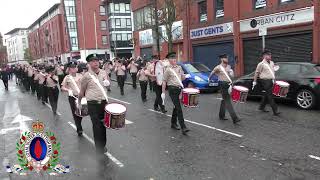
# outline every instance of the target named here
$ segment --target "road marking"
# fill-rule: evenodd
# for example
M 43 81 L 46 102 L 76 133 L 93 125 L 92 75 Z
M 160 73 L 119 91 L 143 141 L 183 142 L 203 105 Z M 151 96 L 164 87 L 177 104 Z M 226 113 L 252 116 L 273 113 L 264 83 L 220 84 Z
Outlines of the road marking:
M 46 103 L 45 104 L 51 111 L 52 109 L 52 108 L 50 104 Z M 62 114 L 61 113 L 57 111 L 57 115 L 61 116 Z
M 124 164 L 122 163 L 111 154 L 108 152 L 107 152 L 104 154 L 116 164 L 120 167 L 124 167 Z M 89 137 L 86 133 L 83 133 L 83 137 L 85 138 L 93 145 L 95 144 L 93 139 Z M 76 127 L 74 123 L 73 125 L 73 123 L 69 121 L 68 123 L 72 128 L 76 130 Z
M 312 155 L 309 155 L 309 157 L 313 159 L 320 160 L 320 157 Z
M 133 122 L 126 119 L 125 118 L 125 123 L 126 125 L 133 124 Z
M 122 103 L 130 105 L 131 103 L 117 99 L 116 98 L 108 97 L 108 98 L 119 102 L 123 102 Z
M 10 128 L 1 129 L 0 131 L 0 135 L 6 134 L 8 131 L 11 131 L 20 129 L 20 127 L 12 127 Z
M 185 121 L 190 123 L 193 124 L 204 127 L 214 130 L 225 133 L 231 135 L 241 138 L 244 136 L 239 134 L 238 134 L 228 131 L 221 129 L 211 126 L 200 123 L 185 119 Z M 148 109 L 148 110 L 156 113 L 165 115 L 169 117 L 171 117 L 173 116 L 169 115 L 156 111 L 152 109 Z
M 223 98 L 215 98 L 218 100 L 223 100 Z

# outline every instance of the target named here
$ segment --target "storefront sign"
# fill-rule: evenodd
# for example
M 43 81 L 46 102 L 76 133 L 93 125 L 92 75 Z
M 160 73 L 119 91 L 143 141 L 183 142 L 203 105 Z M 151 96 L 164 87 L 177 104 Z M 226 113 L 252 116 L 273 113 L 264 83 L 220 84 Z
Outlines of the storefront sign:
M 240 21 L 240 31 L 242 32 L 260 29 L 263 28 L 269 28 L 282 26 L 296 24 L 302 23 L 311 22 L 314 20 L 314 7 L 310 7 L 298 10 L 289 12 L 284 12 L 280 13 L 257 17 Z
M 183 22 L 181 21 L 177 21 L 172 24 L 172 37 L 174 41 L 183 39 Z M 162 34 L 161 36 L 162 36 L 161 38 L 161 42 L 163 42 L 163 41 L 168 39 L 165 26 L 163 25 L 158 27 L 160 28 L 159 29 Z
M 202 28 L 194 29 L 190 30 L 190 38 L 193 39 L 208 37 L 213 36 L 221 35 L 231 33 L 233 33 L 233 23 L 229 22 L 231 23 L 227 23 L 211 26 Z
M 153 42 L 152 29 L 146 29 L 148 30 L 140 31 L 139 34 L 139 42 L 140 46 L 146 45 L 153 44 Z

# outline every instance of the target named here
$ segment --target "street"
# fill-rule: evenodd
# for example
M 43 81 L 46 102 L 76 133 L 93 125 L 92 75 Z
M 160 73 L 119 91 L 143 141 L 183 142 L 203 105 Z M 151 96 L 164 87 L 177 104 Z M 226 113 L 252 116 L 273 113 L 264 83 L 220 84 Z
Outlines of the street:
M 222 180 L 279 180 L 303 179 L 307 180 L 320 179 L 320 110 L 303 111 L 288 103 L 278 103 L 281 113 L 280 117 L 272 116 L 272 112 L 262 114 L 258 109 L 259 101 L 251 100 L 243 104 L 234 104 L 234 108 L 242 120 L 239 125 L 234 125 L 228 115 L 229 121 L 219 121 L 218 114 L 221 97 L 220 93 L 208 94 L 201 94 L 198 108 L 183 108 L 184 115 L 187 125 L 191 130 L 187 137 L 182 135 L 180 131 L 175 131 L 170 128 L 170 118 L 172 110 L 172 104 L 168 94 L 165 103 L 168 112 L 164 114 L 152 110 L 155 94 L 147 89 L 148 102 L 142 103 L 140 96 L 140 87 L 134 90 L 131 85 L 125 85 L 125 96 L 121 96 L 116 82 L 112 82 L 112 92 L 108 93 L 109 101 L 123 103 L 127 108 L 127 124 L 124 129 L 116 130 L 107 130 L 108 162 L 97 161 L 94 156 L 92 124 L 88 116 L 83 120 L 84 136 L 78 138 L 66 94 L 60 92 L 58 108 L 59 120 L 54 119 L 49 106 L 41 104 L 34 95 L 23 91 L 21 87 L 16 86 L 14 81 L 9 81 L 9 92 L 4 92 L 4 86 L 0 85 L 0 116 L 2 120 L 0 124 L 0 159 L 2 167 L 0 174 L 0 180 L 19 179 L 54 179 L 139 180 L 203 180 L 207 179 Z M 21 131 L 30 129 L 31 121 L 28 117 L 34 120 L 39 120 L 43 122 L 48 130 L 54 133 L 61 144 L 61 162 L 70 166 L 70 173 L 53 177 L 44 173 L 21 175 L 6 173 L 4 166 L 9 161 L 11 165 L 17 162 L 15 146 Z

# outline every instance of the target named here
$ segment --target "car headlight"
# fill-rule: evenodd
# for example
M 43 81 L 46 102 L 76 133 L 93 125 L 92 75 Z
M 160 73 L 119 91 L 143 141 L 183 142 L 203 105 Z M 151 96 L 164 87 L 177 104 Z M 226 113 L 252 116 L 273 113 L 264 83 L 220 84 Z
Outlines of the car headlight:
M 204 80 L 198 76 L 196 76 L 194 77 L 196 81 L 203 82 L 204 82 Z

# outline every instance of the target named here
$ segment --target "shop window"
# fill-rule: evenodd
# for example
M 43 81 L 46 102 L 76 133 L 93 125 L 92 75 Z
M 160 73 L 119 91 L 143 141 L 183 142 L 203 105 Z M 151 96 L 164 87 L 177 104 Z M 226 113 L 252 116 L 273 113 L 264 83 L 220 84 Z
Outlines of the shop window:
M 216 9 L 215 13 L 216 11 L 215 15 L 216 13 L 216 18 L 219 18 L 224 16 L 224 0 L 216 0 Z
M 255 0 L 253 1 L 254 5 L 253 3 L 254 9 L 258 9 L 265 8 L 267 5 L 267 0 Z
M 202 22 L 206 22 L 207 20 L 207 1 L 202 1 L 198 3 L 199 11 L 199 21 Z

